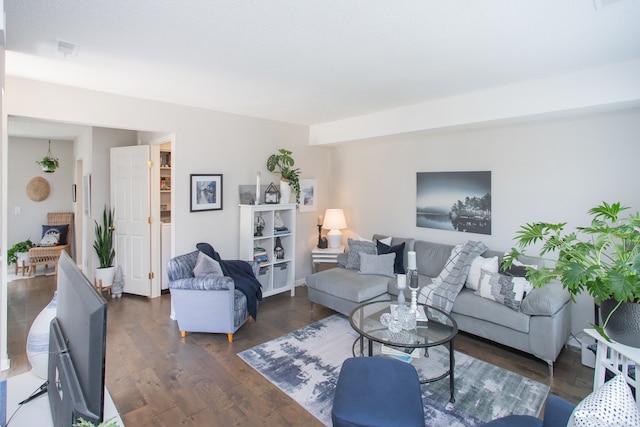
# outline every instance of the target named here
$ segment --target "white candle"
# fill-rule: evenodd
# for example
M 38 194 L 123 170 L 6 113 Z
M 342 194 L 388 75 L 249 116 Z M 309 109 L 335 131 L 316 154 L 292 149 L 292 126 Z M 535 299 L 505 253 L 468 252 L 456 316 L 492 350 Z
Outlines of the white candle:
M 260 204 L 260 197 L 261 177 L 261 173 L 259 172 L 257 173 L 256 184 L 256 194 L 255 203 L 256 205 Z
M 415 270 L 417 269 L 416 264 L 416 252 L 414 251 L 408 251 L 408 269 L 411 270 Z
M 404 274 L 398 274 L 397 277 L 397 285 L 398 289 L 404 289 L 406 286 L 406 275 Z
M 318 220 L 317 225 L 322 225 L 322 216 L 320 216 L 322 215 L 318 216 Z

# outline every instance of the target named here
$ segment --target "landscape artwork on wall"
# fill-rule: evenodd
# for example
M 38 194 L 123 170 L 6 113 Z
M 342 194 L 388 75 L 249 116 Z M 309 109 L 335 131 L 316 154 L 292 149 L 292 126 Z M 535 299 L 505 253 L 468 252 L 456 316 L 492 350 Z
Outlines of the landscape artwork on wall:
M 416 221 L 416 225 L 420 227 L 491 235 L 491 171 L 472 171 L 470 172 L 417 172 Z

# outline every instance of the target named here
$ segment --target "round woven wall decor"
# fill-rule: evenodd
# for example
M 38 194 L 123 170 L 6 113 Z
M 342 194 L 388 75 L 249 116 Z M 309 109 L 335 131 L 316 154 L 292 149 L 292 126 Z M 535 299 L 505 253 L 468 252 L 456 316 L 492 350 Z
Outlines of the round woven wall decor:
M 50 186 L 47 180 L 41 177 L 33 177 L 29 182 L 26 188 L 26 192 L 29 198 L 34 201 L 39 202 L 47 199 L 50 194 Z

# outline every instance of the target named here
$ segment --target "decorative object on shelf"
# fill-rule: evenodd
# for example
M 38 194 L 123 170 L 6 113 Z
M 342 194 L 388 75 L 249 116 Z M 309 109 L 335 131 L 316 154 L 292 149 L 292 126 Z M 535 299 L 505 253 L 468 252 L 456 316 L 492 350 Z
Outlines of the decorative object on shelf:
M 525 248 L 539 242 L 543 243 L 538 258 L 544 259 L 545 255 L 552 252 L 558 253 L 558 257 L 550 267 L 546 265 L 537 269 L 525 267 L 527 279 L 536 287 L 543 287 L 553 279 L 558 279 L 573 298 L 585 290 L 598 302 L 613 300 L 611 312 L 603 315 L 604 321 L 602 326 L 592 325 L 608 341 L 612 338 L 622 344 L 633 346 L 640 346 L 637 334 L 634 340 L 628 340 L 629 334 L 608 328 L 611 319 L 627 311 L 619 309 L 623 303 L 640 304 L 640 235 L 637 231 L 640 227 L 640 211 L 625 218 L 620 217 L 621 212 L 629 209 L 618 202 L 611 204 L 603 202 L 587 212 L 593 217 L 589 227 L 578 227 L 575 232 L 563 232 L 567 222 L 554 224 L 541 222 L 527 224 L 521 227 L 515 238 L 518 248 L 514 248 L 504 257 L 502 269 L 506 270 L 512 266 L 524 252 Z M 619 323 L 614 320 L 615 324 L 629 325 L 637 321 L 637 317 L 624 319 Z
M 299 207 L 299 212 L 315 212 L 317 209 L 317 179 L 300 179 L 300 183 L 301 199 Z
M 40 160 L 35 162 L 42 167 L 43 172 L 48 173 L 53 173 L 59 166 L 59 160 L 52 155 L 50 144 L 51 145 L 50 139 L 49 142 L 49 147 L 47 155 Z
M 299 168 L 293 168 L 294 160 L 291 156 L 292 152 L 285 149 L 279 149 L 278 154 L 272 154 L 267 161 L 267 169 L 271 172 L 275 172 L 279 173 L 281 177 L 280 184 L 280 203 L 284 204 L 289 203 L 290 193 L 292 188 L 295 195 L 297 207 L 299 204 L 300 195 Z M 289 195 L 287 196 L 287 191 Z
M 280 260 L 284 259 L 285 253 L 284 249 L 282 245 L 280 237 L 277 237 L 275 242 L 274 253 L 275 258 Z
M 328 244 L 330 248 L 337 248 L 341 246 L 342 242 L 342 234 L 340 230 L 347 228 L 345 217 L 342 209 L 327 209 L 325 212 L 322 228 L 331 230 L 327 234 Z
M 50 193 L 50 186 L 48 182 L 45 178 L 39 177 L 34 177 L 28 182 L 26 189 L 27 196 L 33 201 L 38 202 L 45 200 L 49 197 Z
M 402 329 L 402 325 L 400 321 L 397 317 L 392 316 L 392 314 L 388 313 L 383 313 L 380 318 L 380 321 L 382 325 L 387 327 L 391 333 L 399 333 Z
M 280 201 L 280 192 L 276 186 L 272 183 L 270 183 L 267 187 L 264 200 L 266 204 L 278 204 Z
M 94 277 L 97 286 L 99 286 L 101 281 L 103 287 L 112 286 L 115 275 L 115 268 L 112 263 L 115 257 L 115 251 L 113 247 L 113 233 L 115 229 L 113 221 L 113 210 L 108 210 L 106 206 L 104 207 L 102 225 L 95 221 L 95 238 L 93 247 L 98 257 L 100 267 L 96 268 Z
M 256 216 L 255 225 L 256 230 L 254 233 L 254 237 L 262 237 L 263 235 L 263 231 L 265 226 L 265 222 L 261 215 L 257 215 L 259 216 Z
M 223 206 L 223 174 L 190 174 L 190 212 L 217 210 L 222 210 Z

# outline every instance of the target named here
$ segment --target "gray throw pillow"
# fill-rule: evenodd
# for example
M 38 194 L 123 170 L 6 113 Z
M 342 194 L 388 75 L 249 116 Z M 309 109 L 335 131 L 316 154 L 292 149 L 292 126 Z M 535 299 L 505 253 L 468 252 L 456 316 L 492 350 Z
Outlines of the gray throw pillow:
M 376 245 L 372 242 L 366 241 L 356 240 L 349 238 L 348 243 L 349 250 L 347 254 L 347 262 L 345 266 L 348 269 L 355 270 L 359 270 L 360 266 L 360 253 L 363 253 L 373 255 L 377 255 L 377 250 Z
M 208 274 L 213 274 L 216 276 L 224 276 L 220 265 L 217 261 L 201 252 L 199 252 L 197 257 L 196 264 L 193 270 L 194 277 L 200 277 L 204 276 Z
M 373 255 L 364 253 L 360 253 L 360 265 L 359 274 L 383 275 L 382 276 L 394 277 L 394 265 L 396 254 L 392 253 L 380 255 Z

